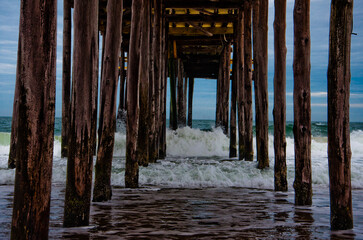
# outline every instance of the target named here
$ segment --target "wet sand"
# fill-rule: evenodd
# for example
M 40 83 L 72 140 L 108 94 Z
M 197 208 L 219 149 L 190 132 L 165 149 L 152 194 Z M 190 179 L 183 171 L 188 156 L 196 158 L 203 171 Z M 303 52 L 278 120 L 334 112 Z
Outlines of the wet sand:
M 64 197 L 64 186 L 54 185 L 52 193 L 51 216 L 49 238 L 54 239 L 363 239 L 363 190 L 353 190 L 354 226 L 354 230 L 334 232 L 330 231 L 329 214 L 329 195 L 327 189 L 314 189 L 313 205 L 309 207 L 300 207 L 294 206 L 294 195 L 292 191 L 285 193 L 256 189 L 234 188 L 211 188 L 193 189 L 157 188 L 153 186 L 134 190 L 119 188 L 113 188 L 113 199 L 109 202 L 92 204 L 91 210 L 90 227 L 62 228 Z M 13 185 L 0 186 L 0 239 L 9 239 L 10 235 L 13 193 Z

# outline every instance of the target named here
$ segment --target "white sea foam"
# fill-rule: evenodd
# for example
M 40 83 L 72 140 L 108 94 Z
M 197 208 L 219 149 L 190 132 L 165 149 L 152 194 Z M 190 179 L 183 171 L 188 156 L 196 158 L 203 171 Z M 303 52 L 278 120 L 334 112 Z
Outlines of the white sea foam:
M 273 136 L 269 136 L 269 146 L 270 168 L 261 171 L 256 168 L 256 162 L 239 161 L 235 159 L 228 159 L 229 140 L 223 133 L 221 129 L 214 129 L 210 132 L 201 131 L 196 129 L 191 129 L 187 127 L 176 131 L 167 131 L 167 159 L 159 161 L 155 164 L 151 164 L 147 167 L 140 167 L 140 185 L 148 185 L 170 187 L 219 187 L 223 186 L 273 189 L 273 163 Z M 329 183 L 327 149 L 327 137 L 312 137 L 312 178 L 314 186 L 326 188 Z M 362 189 L 363 183 L 363 131 L 359 130 L 351 133 L 352 165 L 351 164 L 352 187 Z M 126 139 L 125 134 L 116 133 L 115 137 L 114 158 L 112 173 L 112 184 L 118 186 L 124 186 L 125 151 Z M 67 159 L 59 157 L 61 144 L 57 137 L 54 143 L 53 178 L 53 182 L 65 183 Z M 0 145 L 0 184 L 13 184 L 15 171 L 7 169 L 9 145 Z M 294 178 L 294 142 L 293 138 L 287 138 L 287 173 L 289 185 L 291 191 Z

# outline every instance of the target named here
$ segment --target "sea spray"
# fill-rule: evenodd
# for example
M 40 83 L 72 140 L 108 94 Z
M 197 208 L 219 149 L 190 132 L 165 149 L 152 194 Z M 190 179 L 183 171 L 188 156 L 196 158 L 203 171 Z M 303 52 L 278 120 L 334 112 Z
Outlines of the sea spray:
M 145 168 L 140 167 L 140 186 L 165 187 L 181 187 L 185 188 L 206 187 L 243 187 L 265 189 L 273 189 L 273 135 L 269 134 L 269 146 L 270 168 L 261 171 L 256 168 L 256 159 L 252 162 L 240 161 L 228 158 L 229 140 L 219 128 L 208 131 L 203 131 L 186 127 L 175 131 L 167 130 L 167 158 Z M 313 134 L 312 143 L 312 178 L 314 187 L 327 188 L 329 184 L 327 150 L 327 137 L 322 134 Z M 353 189 L 363 189 L 363 133 L 361 129 L 351 131 L 352 163 L 351 171 Z M 117 132 L 115 136 L 114 158 L 112 170 L 112 185 L 124 187 L 125 154 L 126 134 Z M 9 151 L 10 133 L 0 133 L 0 184 L 13 184 L 15 171 L 7 169 L 7 164 Z M 56 135 L 54 143 L 53 178 L 53 182 L 57 184 L 65 184 L 67 158 L 61 158 L 61 138 Z M 287 137 L 287 176 L 290 190 L 293 190 L 292 186 L 294 179 L 294 141 L 292 137 Z

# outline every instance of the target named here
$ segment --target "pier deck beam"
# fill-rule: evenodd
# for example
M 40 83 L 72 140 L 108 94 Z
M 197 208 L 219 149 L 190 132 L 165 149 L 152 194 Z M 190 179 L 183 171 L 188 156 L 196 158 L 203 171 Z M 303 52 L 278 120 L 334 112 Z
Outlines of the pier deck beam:
M 329 168 L 330 190 L 330 207 L 331 211 L 330 218 L 332 230 L 341 230 L 353 228 L 353 215 L 351 185 L 351 159 L 350 138 L 349 115 L 350 79 L 351 79 L 350 66 L 351 36 L 353 23 L 353 1 L 339 1 L 333 0 L 331 4 L 330 31 L 329 54 L 328 77 L 328 150 Z
M 115 0 L 109 0 L 107 4 L 107 22 L 105 48 L 103 60 L 103 64 L 101 88 L 101 95 L 99 123 L 99 143 L 95 168 L 95 181 L 93 195 L 93 201 L 97 202 L 110 200 L 112 195 L 111 180 L 111 174 L 113 154 L 114 144 L 114 138 L 116 126 L 116 103 L 118 72 L 119 53 L 121 44 L 122 22 L 122 5 L 123 1 Z
M 15 111 L 19 114 L 17 120 L 17 126 L 16 163 L 14 197 L 11 231 L 11 239 L 48 239 L 52 170 L 54 135 L 55 101 L 56 69 L 57 5 L 57 1 L 44 1 L 35 0 L 30 2 L 21 1 L 17 67 L 16 95 L 19 96 Z
M 294 183 L 295 195 L 295 205 L 312 205 L 312 184 L 311 161 L 311 112 L 310 81 L 310 5 L 310 1 L 302 0 L 295 0 L 294 15 L 294 58 L 293 62 L 294 82 L 294 125 L 295 163 L 295 179 Z
M 275 0 L 275 10 L 274 33 L 275 68 L 274 77 L 274 107 L 273 111 L 274 123 L 274 151 L 275 155 L 274 174 L 274 187 L 275 191 L 288 191 L 286 157 L 286 51 L 287 53 L 286 44 L 286 0 Z

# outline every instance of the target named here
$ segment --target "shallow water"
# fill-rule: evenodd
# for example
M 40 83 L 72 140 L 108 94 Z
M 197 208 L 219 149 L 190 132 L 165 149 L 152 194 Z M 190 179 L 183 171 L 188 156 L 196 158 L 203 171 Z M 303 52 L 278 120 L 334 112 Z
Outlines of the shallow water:
M 312 207 L 295 207 L 293 187 L 294 175 L 294 146 L 292 136 L 287 136 L 287 178 L 289 186 L 289 193 L 276 193 L 272 191 L 274 178 L 273 163 L 273 136 L 269 134 L 269 146 L 270 168 L 260 171 L 256 166 L 256 159 L 252 162 L 240 161 L 228 158 L 229 140 L 220 129 L 211 129 L 213 121 L 196 121 L 203 130 L 187 128 L 167 132 L 167 158 L 147 167 L 140 167 L 139 183 L 142 188 L 133 190 L 124 188 L 125 157 L 126 134 L 121 132 L 116 133 L 112 172 L 113 200 L 106 203 L 93 203 L 91 209 L 90 227 L 62 229 L 65 182 L 67 159 L 60 157 L 60 137 L 55 135 L 52 184 L 53 182 L 50 222 L 50 239 L 112 239 L 116 238 L 129 239 L 281 239 L 363 239 L 363 123 L 351 124 L 352 174 L 354 229 L 350 231 L 330 232 L 329 184 L 326 129 L 326 124 L 320 123 L 313 124 L 312 153 L 312 176 L 314 192 Z M 10 138 L 10 119 L 0 118 L 0 239 L 9 239 L 10 231 L 15 171 L 7 168 Z M 60 122 L 55 127 L 59 130 Z
M 117 238 L 128 239 L 297 239 L 363 239 L 363 204 L 359 199 L 363 194 L 362 190 L 353 190 L 354 230 L 334 232 L 330 231 L 329 214 L 329 192 L 325 189 L 314 189 L 313 205 L 309 207 L 300 207 L 294 206 L 294 196 L 292 192 L 283 193 L 257 189 L 239 188 L 166 188 L 146 187 L 134 190 L 114 187 L 112 200 L 105 203 L 93 203 L 91 208 L 90 227 L 62 228 L 64 197 L 64 186 L 54 185 L 52 193 L 50 228 L 49 239 L 113 239 Z M 8 239 L 10 235 L 10 230 L 13 190 L 13 186 L 0 186 L 0 239 Z

